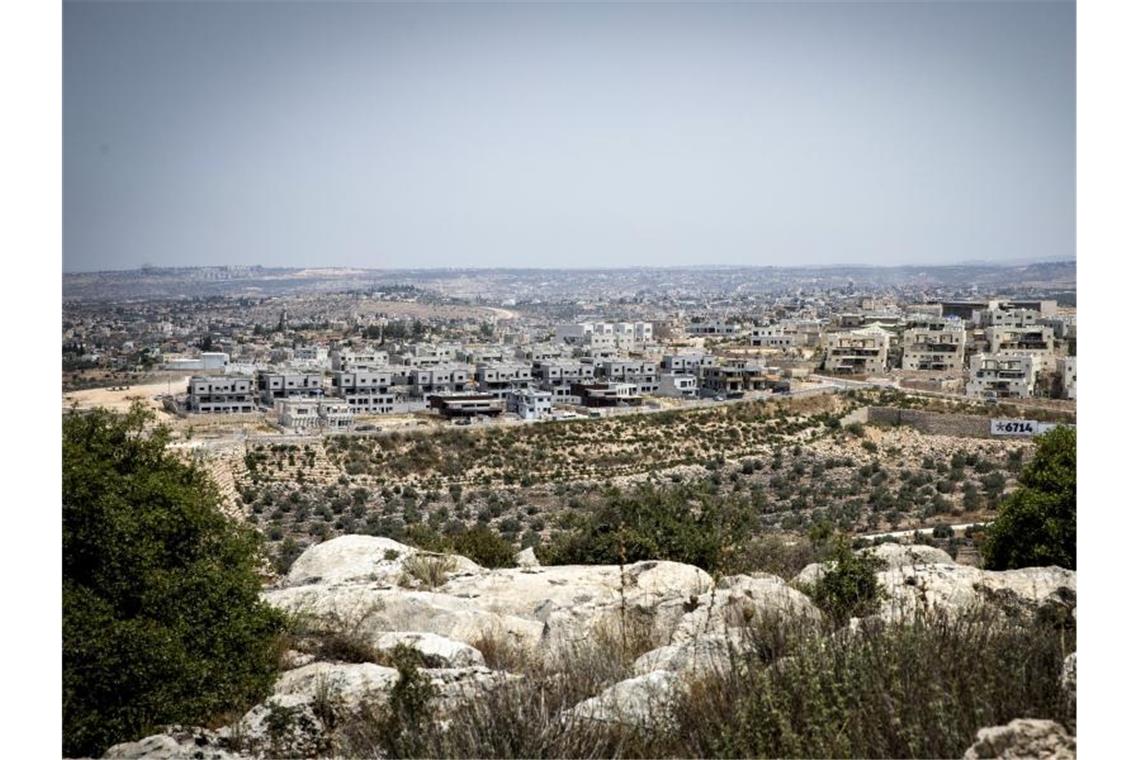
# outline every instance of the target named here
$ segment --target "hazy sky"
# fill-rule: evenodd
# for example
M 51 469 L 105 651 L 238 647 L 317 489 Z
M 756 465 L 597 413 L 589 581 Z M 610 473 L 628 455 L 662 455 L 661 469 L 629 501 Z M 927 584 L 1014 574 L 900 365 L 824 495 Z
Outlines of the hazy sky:
M 598 266 L 724 264 L 932 263 L 1074 256 L 1075 247 L 1075 10 L 1071 2 L 635 4 L 123 3 L 67 2 L 64 11 L 64 271 L 134 268 L 141 265 L 428 266 Z

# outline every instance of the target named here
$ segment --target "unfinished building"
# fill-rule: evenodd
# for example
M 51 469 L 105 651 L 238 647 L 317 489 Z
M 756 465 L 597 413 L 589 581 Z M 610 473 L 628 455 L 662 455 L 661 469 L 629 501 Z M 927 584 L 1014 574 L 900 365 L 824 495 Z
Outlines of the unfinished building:
M 395 394 L 392 389 L 393 379 L 392 372 L 377 370 L 357 370 L 333 372 L 332 383 L 333 391 L 345 402 L 354 413 L 391 413 L 395 410 L 396 402 Z
M 208 377 L 194 376 L 188 380 L 187 410 L 194 413 L 251 413 L 256 411 L 254 396 L 254 382 L 252 378 L 238 377 Z

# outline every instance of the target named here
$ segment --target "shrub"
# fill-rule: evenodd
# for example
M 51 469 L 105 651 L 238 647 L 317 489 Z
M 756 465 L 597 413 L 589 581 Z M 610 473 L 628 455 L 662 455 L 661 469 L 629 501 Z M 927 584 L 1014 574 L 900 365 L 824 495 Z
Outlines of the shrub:
M 428 588 L 435 588 L 447 582 L 449 574 L 457 569 L 457 562 L 454 556 L 438 555 L 433 555 L 418 553 L 409 556 L 404 560 L 402 566 L 403 572 L 399 580 L 399 585 L 407 587 L 414 586 L 424 586 Z
M 234 524 L 220 512 L 218 491 L 204 471 L 166 451 L 171 432 L 163 427 L 147 430 L 154 416 L 138 405 L 124 416 L 102 410 L 65 416 L 63 428 L 63 753 L 68 756 L 98 755 L 113 743 L 139 738 L 166 723 L 203 724 L 225 712 L 246 709 L 268 693 L 276 675 L 278 634 L 284 629 L 283 617 L 259 600 L 259 547 L 254 531 Z
M 1074 428 L 1058 427 L 1038 438 L 1036 454 L 1019 475 L 1020 487 L 1001 503 L 997 517 L 987 531 L 987 538 L 982 547 L 982 554 L 987 568 L 1000 570 L 1031 566 L 1055 565 L 1076 570 L 1076 433 Z
M 883 561 L 870 553 L 855 553 L 846 537 L 839 536 L 833 539 L 827 558 L 827 567 L 819 579 L 805 590 L 815 603 L 837 626 L 846 625 L 850 618 L 871 615 L 878 611 L 884 593 L 875 575 L 884 565 Z
M 513 545 L 485 525 L 478 525 L 472 528 L 449 537 L 448 541 L 453 552 L 464 556 L 487 568 L 513 567 L 515 551 Z
M 747 497 L 737 495 L 719 496 L 695 486 L 663 488 L 643 485 L 629 492 L 608 491 L 602 502 L 583 513 L 570 515 L 570 528 L 552 543 L 540 548 L 540 558 L 544 564 L 615 564 L 648 560 L 671 560 L 695 565 L 709 571 L 724 570 L 732 566 L 736 555 L 756 527 L 756 515 Z

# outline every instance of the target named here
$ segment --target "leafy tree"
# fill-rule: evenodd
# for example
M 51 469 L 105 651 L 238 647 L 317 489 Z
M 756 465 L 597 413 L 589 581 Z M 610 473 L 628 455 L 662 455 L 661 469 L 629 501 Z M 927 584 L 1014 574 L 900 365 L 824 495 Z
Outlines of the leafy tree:
M 268 693 L 276 675 L 278 633 L 283 630 L 283 616 L 259 600 L 258 545 L 255 532 L 230 522 L 218 509 L 219 493 L 207 473 L 166 451 L 171 432 L 162 426 L 148 431 L 154 415 L 137 405 L 125 416 L 103 410 L 66 415 L 63 425 L 63 753 L 68 756 L 98 755 L 115 742 L 135 739 L 167 723 L 203 723 L 224 712 L 246 709 Z
M 1071 427 L 1059 427 L 1038 438 L 1035 456 L 1022 470 L 1019 477 L 1020 486 L 1000 504 L 998 517 L 988 529 L 982 552 L 986 568 L 1002 570 L 1022 567 L 1055 565 L 1076 570 L 1076 430 Z

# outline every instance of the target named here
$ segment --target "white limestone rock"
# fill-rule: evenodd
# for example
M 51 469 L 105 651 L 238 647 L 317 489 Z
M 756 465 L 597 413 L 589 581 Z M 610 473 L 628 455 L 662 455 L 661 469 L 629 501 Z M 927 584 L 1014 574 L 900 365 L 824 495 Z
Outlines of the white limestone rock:
M 377 583 L 383 585 L 395 585 L 403 573 L 403 560 L 421 551 L 387 538 L 362 535 L 344 535 L 310 546 L 295 560 L 283 582 L 283 586 L 288 587 L 319 583 L 324 585 L 356 581 Z M 481 567 L 467 558 L 453 554 L 456 566 L 454 574 L 475 573 L 483 571 Z
M 984 728 L 977 731 L 975 743 L 968 748 L 964 756 L 964 760 L 998 759 L 1003 760 L 1076 760 L 1076 741 L 1063 726 L 1051 720 L 1035 719 L 1016 719 L 1005 725 Z
M 427 668 L 458 668 L 484 666 L 485 662 L 481 652 L 468 644 L 432 633 L 422 632 L 384 632 L 376 635 L 372 643 L 379 652 L 387 652 L 401 645 L 408 646 L 420 654 Z
M 675 673 L 667 671 L 653 671 L 615 684 L 596 696 L 583 701 L 563 713 L 565 719 L 625 725 L 646 729 L 660 729 L 670 725 L 672 718 L 672 704 L 681 689 L 681 680 Z

